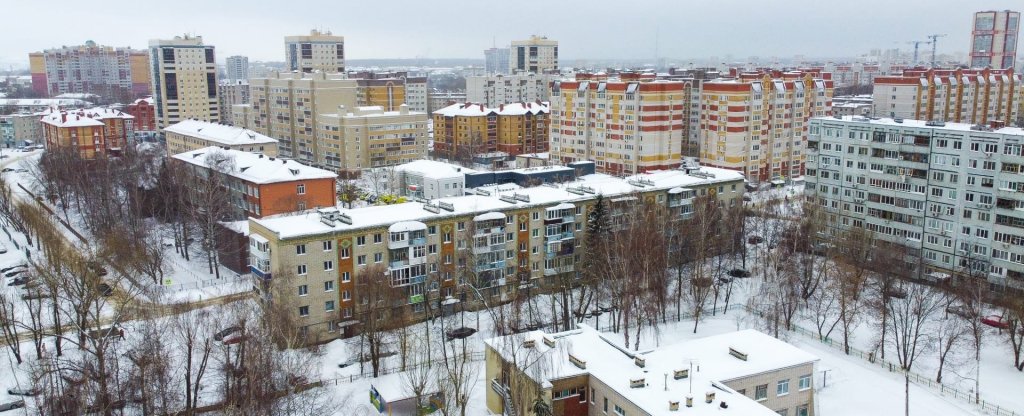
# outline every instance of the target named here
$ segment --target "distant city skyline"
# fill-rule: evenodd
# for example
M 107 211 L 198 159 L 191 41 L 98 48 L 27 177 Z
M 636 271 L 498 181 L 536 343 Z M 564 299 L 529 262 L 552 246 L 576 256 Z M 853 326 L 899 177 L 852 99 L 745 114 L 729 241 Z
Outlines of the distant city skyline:
M 46 22 L 30 18 L 40 15 L 37 4 L 17 1 L 5 6 L 6 14 L 27 17 L 7 20 L 0 42 L 0 65 L 27 68 L 28 53 L 64 45 L 79 45 L 91 39 L 99 44 L 145 49 L 149 39 L 165 39 L 186 33 L 202 36 L 205 44 L 217 46 L 218 62 L 231 55 L 246 55 L 253 61 L 284 61 L 284 36 L 305 34 L 315 27 L 345 37 L 348 60 L 398 58 L 466 58 L 483 60 L 483 50 L 537 34 L 559 41 L 562 65 L 581 59 L 651 60 L 656 58 L 681 59 L 733 56 L 737 60 L 746 60 L 749 56 L 789 58 L 799 54 L 810 58 L 853 57 L 875 49 L 913 50 L 907 41 L 926 40 L 927 34 L 947 34 L 938 43 L 939 54 L 965 54 L 969 47 L 973 12 L 984 10 L 1024 10 L 1019 0 L 966 1 L 958 0 L 910 1 L 863 0 L 854 7 L 808 0 L 782 0 L 771 2 L 771 7 L 754 7 L 750 0 L 727 0 L 711 2 L 642 1 L 623 9 L 618 2 L 590 1 L 583 8 L 577 3 L 551 3 L 535 0 L 512 3 L 438 1 L 425 8 L 420 1 L 394 0 L 386 10 L 371 2 L 340 3 L 318 0 L 288 6 L 240 0 L 201 1 L 183 0 L 172 3 L 147 3 L 144 8 L 119 0 L 84 9 L 69 1 L 57 0 L 48 9 L 67 12 L 46 13 Z M 922 44 L 922 53 L 932 49 Z

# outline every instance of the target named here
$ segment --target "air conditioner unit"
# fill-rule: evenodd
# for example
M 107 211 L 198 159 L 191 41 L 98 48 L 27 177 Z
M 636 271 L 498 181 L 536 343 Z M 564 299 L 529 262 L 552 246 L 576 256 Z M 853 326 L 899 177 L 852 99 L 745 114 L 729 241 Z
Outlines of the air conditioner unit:
M 941 229 L 940 234 L 944 236 L 948 236 L 949 235 L 949 231 L 947 230 L 942 230 Z
M 978 204 L 979 208 L 988 210 L 992 209 L 992 204 Z

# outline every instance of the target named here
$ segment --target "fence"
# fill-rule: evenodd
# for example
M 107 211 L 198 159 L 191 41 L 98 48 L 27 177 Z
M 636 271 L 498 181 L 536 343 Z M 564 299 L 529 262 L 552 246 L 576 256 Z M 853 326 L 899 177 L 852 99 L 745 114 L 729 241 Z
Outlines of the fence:
M 234 283 L 245 282 L 250 279 L 250 275 L 240 275 L 236 273 L 225 274 L 222 270 L 222 278 L 218 279 L 208 279 L 168 285 L 154 286 L 159 290 L 163 292 L 174 292 L 193 289 L 212 287 Z M 195 275 L 194 273 L 189 272 L 190 274 Z
M 380 376 L 418 369 L 424 366 L 429 365 L 437 367 L 442 367 L 443 360 L 436 360 L 430 363 L 406 364 L 404 371 L 401 366 L 386 367 L 382 366 L 378 372 L 378 376 Z M 343 383 L 350 383 L 361 379 L 375 378 L 370 374 L 361 373 L 347 376 L 330 379 L 323 379 L 307 383 L 311 385 L 317 384 L 325 386 L 328 385 L 339 385 Z M 478 362 L 484 360 L 485 354 L 481 351 L 467 353 L 469 357 L 468 362 Z

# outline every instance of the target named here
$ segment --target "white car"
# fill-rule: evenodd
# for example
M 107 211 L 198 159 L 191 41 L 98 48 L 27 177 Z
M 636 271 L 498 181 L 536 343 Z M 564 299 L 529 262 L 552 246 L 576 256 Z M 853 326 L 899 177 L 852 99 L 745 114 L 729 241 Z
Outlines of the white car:
M 0 245 L 0 254 L 4 254 L 8 252 L 8 248 L 4 245 L 1 242 Z

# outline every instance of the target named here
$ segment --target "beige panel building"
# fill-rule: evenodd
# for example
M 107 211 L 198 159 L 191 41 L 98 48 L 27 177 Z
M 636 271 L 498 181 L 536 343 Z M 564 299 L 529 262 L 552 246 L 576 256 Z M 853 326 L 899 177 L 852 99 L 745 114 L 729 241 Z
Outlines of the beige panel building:
M 150 55 L 153 62 L 151 70 L 152 88 L 158 127 L 163 128 L 186 119 L 196 119 L 214 122 L 219 122 L 221 117 L 218 95 L 217 67 L 215 61 L 214 46 L 203 44 L 201 36 L 185 35 L 166 40 L 153 40 L 149 41 Z
M 549 39 L 545 36 L 532 35 L 528 40 L 511 41 L 509 65 L 510 69 L 509 73 L 514 74 L 520 72 L 544 73 L 547 72 L 558 72 L 559 67 L 558 54 L 558 42 L 554 40 Z
M 344 36 L 333 36 L 330 31 L 322 32 L 314 29 L 307 35 L 285 37 L 286 63 L 290 71 L 297 71 L 307 73 L 315 72 L 340 73 L 345 72 L 344 46 Z
M 169 155 L 173 155 L 188 151 L 197 150 L 212 146 L 223 147 L 240 151 L 261 153 L 270 157 L 278 157 L 278 141 L 259 133 L 244 128 L 196 120 L 185 120 L 163 129 L 166 139 L 166 145 Z
M 315 164 L 340 173 L 344 176 L 358 176 L 361 169 L 396 165 L 426 158 L 428 142 L 426 113 L 409 111 L 409 107 L 403 103 L 397 111 L 385 111 L 379 106 L 357 107 L 350 109 L 340 105 L 335 114 L 321 114 L 317 128 L 317 145 L 318 151 Z
M 545 101 L 549 100 L 551 82 L 558 80 L 557 75 L 529 73 L 512 75 L 495 74 L 482 76 L 466 77 L 466 99 L 470 102 L 481 103 L 490 107 L 496 107 L 503 104 L 526 102 Z
M 874 84 L 873 109 L 874 116 L 908 119 L 984 124 L 998 121 L 1009 124 L 1022 122 L 1018 107 L 1024 100 L 1021 75 L 1012 69 L 985 69 L 907 69 L 900 75 L 877 77 Z

